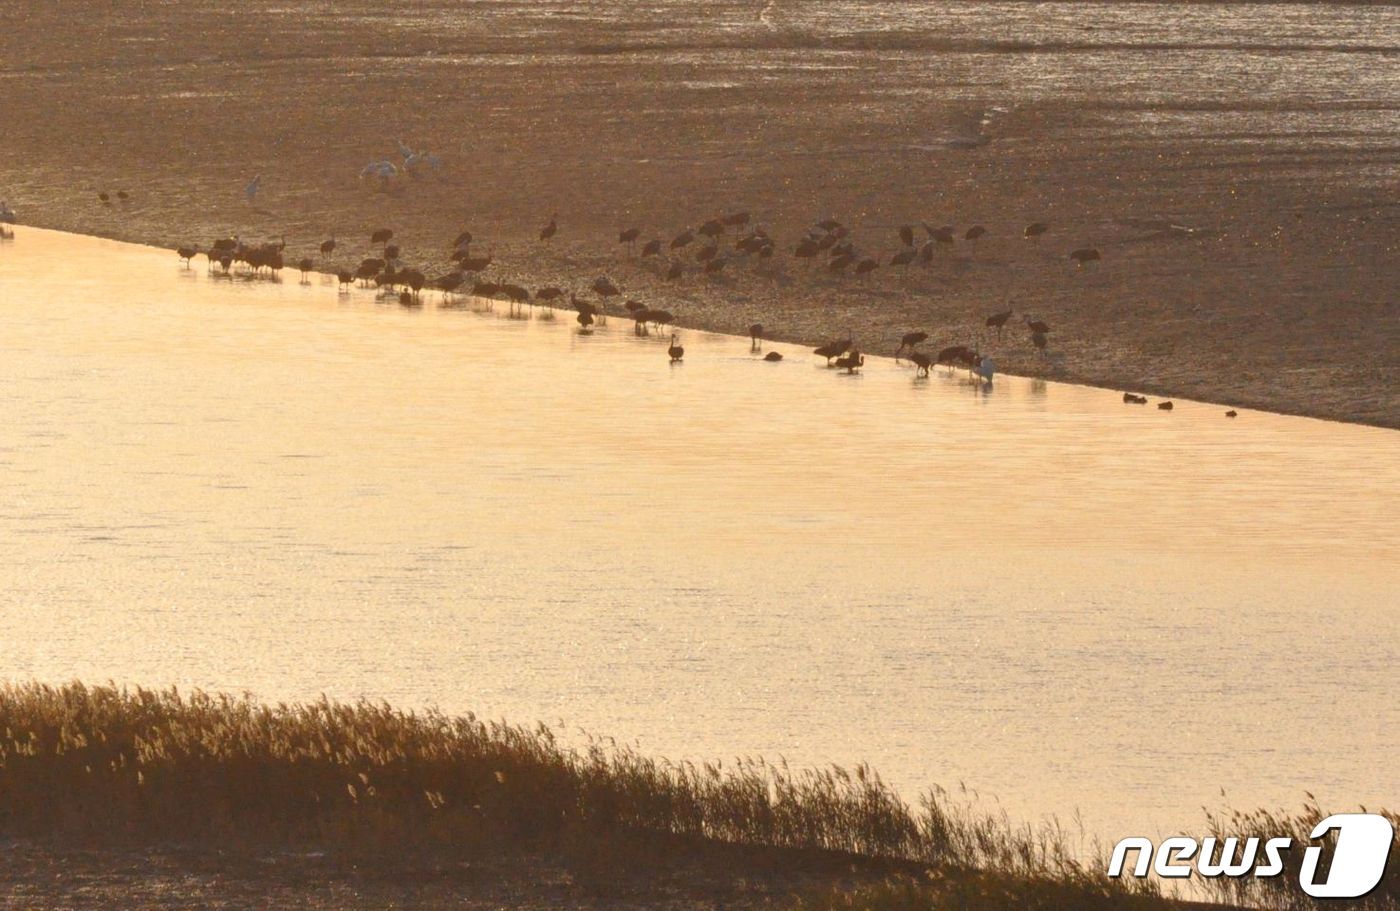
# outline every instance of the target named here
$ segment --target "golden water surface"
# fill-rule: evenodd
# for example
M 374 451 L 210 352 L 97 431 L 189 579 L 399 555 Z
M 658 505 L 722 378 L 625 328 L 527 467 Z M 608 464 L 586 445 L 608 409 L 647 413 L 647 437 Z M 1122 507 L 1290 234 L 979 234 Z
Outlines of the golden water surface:
M 867 760 L 912 798 L 924 785 L 966 782 L 1024 817 L 1082 812 L 1089 832 L 1112 838 L 1199 826 L 1201 805 L 1300 804 L 1306 788 L 1328 803 L 1400 806 L 1395 776 L 1400 640 L 1400 434 L 1251 412 L 1229 421 L 1223 407 L 1179 401 L 1174 412 L 1124 405 L 1116 392 L 1002 376 L 989 388 L 874 358 L 852 377 L 789 345 L 778 365 L 749 354 L 748 340 L 684 331 L 685 362 L 670 366 L 661 340 L 637 338 L 623 319 L 583 337 L 571 318 L 515 320 L 465 307 L 407 309 L 288 270 L 279 285 L 185 269 L 166 251 L 25 228 L 0 248 L 0 678 L 103 681 L 249 691 L 266 699 L 363 696 L 610 734 L 672 759 L 763 754 L 802 765 Z

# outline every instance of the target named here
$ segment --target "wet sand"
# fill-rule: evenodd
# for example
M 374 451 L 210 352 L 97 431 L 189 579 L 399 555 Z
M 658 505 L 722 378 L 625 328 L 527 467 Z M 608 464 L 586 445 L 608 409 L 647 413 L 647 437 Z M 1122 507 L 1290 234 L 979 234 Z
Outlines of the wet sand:
M 661 2 L 620 21 L 587 4 L 427 4 L 394 14 L 366 4 L 240 5 L 238 13 L 198 0 L 180 5 L 117 3 L 98 11 L 66 2 L 0 12 L 0 192 L 29 224 L 172 246 L 235 233 L 251 241 L 285 234 L 292 262 L 334 234 L 341 247 L 324 269 L 357 263 L 374 228 L 392 227 L 408 261 L 432 275 L 446 270 L 450 240 L 467 227 L 496 259 L 490 278 L 585 288 L 604 273 L 634 297 L 677 314 L 682 325 L 740 333 L 760 321 L 774 339 L 818 343 L 849 329 L 864 350 L 891 354 L 904 331 L 928 330 L 931 347 L 979 343 L 1003 371 L 1400 428 L 1400 327 L 1393 288 L 1400 287 L 1400 147 L 1385 135 L 1400 110 L 1400 21 L 1393 10 L 1356 11 L 1366 43 L 1350 56 L 1316 48 L 1119 51 L 1102 35 L 1106 50 L 1022 53 L 999 46 L 923 45 L 900 31 L 835 39 L 783 24 L 784 4 L 718 3 L 697 21 Z M 630 258 L 615 236 L 627 226 L 661 238 L 744 208 L 778 240 L 778 255 L 767 264 L 734 258 L 717 278 L 700 274 L 690 245 L 681 282 L 662 282 L 659 263 Z M 883 263 L 871 277 L 833 276 L 790 255 L 805 226 L 833 214 L 850 226 L 858 249 Z M 926 267 L 889 267 L 901 224 L 955 225 L 958 241 Z M 356 178 L 369 159 L 396 157 L 394 138 L 442 156 L 443 168 L 385 186 Z M 1340 97 L 1262 97 L 1260 86 L 1316 83 L 1307 66 L 1355 66 L 1356 80 Z M 1172 88 L 1215 64 L 1229 101 Z M 1038 357 L 1019 318 L 1026 313 L 1052 324 L 1048 357 Z M 983 317 L 1010 306 L 1018 312 L 1003 340 L 983 332 Z M 1103 259 L 1079 269 L 1067 255 L 1081 246 L 1100 249 Z M 534 236 L 556 211 L 560 233 L 546 244 Z M 244 184 L 260 172 L 263 186 L 253 206 L 244 201 Z M 1051 225 L 1039 241 L 1021 235 L 1034 220 Z M 961 240 L 973 223 L 989 229 L 976 243 Z M 104 206 L 98 192 L 131 194 Z

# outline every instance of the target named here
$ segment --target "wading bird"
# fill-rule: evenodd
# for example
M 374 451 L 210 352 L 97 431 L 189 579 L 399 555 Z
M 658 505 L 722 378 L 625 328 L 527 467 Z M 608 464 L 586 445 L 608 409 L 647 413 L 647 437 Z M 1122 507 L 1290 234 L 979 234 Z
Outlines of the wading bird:
M 914 351 L 909 356 L 909 360 L 914 363 L 918 368 L 915 375 L 922 376 L 928 376 L 930 367 L 932 362 L 928 355 L 918 351 Z
M 763 330 L 763 325 L 755 323 L 749 327 L 749 333 L 751 340 L 751 350 L 761 350 L 761 341 Z
M 673 333 L 671 337 L 671 341 L 667 351 L 671 363 L 675 363 L 681 361 L 684 355 L 684 349 L 678 342 L 678 334 Z
M 188 267 L 193 256 L 200 252 L 198 246 L 182 246 L 177 249 L 178 256 L 185 264 Z
M 846 354 L 836 359 L 836 367 L 839 369 L 845 369 L 848 374 L 854 374 L 858 368 L 862 367 L 865 361 L 864 357 L 858 350 L 852 349 Z
M 919 331 L 907 333 L 902 337 L 900 345 L 896 352 L 896 361 L 899 361 L 899 355 L 907 349 L 912 350 L 919 344 L 927 340 L 929 336 L 927 332 Z
M 321 244 L 319 248 L 321 253 L 326 256 L 332 255 L 337 245 L 336 241 L 333 235 Z
M 985 327 L 996 330 L 998 338 L 1001 338 L 1002 332 L 1008 320 L 1013 314 L 1013 310 L 1008 310 L 997 313 L 987 317 L 985 321 Z
M 826 358 L 828 368 L 832 365 L 833 360 L 851 348 L 852 344 L 852 339 L 849 332 L 844 340 L 835 340 L 814 349 L 813 353 Z
M 549 241 L 556 234 L 558 229 L 557 222 L 557 213 L 551 215 L 550 222 L 539 231 L 539 240 L 544 241 Z

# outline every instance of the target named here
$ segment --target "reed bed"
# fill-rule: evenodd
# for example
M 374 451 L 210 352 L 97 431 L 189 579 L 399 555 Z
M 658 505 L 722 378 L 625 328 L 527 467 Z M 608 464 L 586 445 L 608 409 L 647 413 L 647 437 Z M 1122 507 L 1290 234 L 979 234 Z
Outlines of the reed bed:
M 934 789 L 910 807 L 868 767 L 797 771 L 758 759 L 700 765 L 653 759 L 604 740 L 569 749 L 544 726 L 530 728 L 431 711 L 411 712 L 365 701 L 266 705 L 245 697 L 136 688 L 0 684 L 0 836 L 89 845 L 180 843 L 258 850 L 308 846 L 383 862 L 551 851 L 600 883 L 655 863 L 666 844 L 728 843 L 903 863 L 928 874 L 853 895 L 838 892 L 808 908 L 1159 907 L 1163 901 L 1152 881 L 1107 880 L 1101 860 L 1086 862 L 1058 825 L 1029 826 L 977 810 L 971 799 Z M 1223 897 L 1251 904 L 1274 896 L 1234 894 Z M 1264 816 L 1240 819 L 1266 828 L 1279 820 Z
M 369 702 L 266 705 L 235 696 L 74 684 L 54 686 L 30 683 L 0 686 L 0 835 L 91 841 L 158 840 L 257 844 L 310 842 L 351 849 L 416 846 L 454 852 L 554 849 L 566 838 L 658 834 L 782 848 L 809 849 L 951 867 L 992 868 L 1009 873 L 1066 876 L 1088 875 L 1054 833 L 1014 829 L 1006 819 L 965 813 L 942 792 L 931 792 L 914 810 L 867 768 L 797 771 L 761 760 L 694 765 L 650 758 L 598 740 L 578 749 L 566 748 L 543 726 L 529 728 L 434 712 L 408 712 Z
M 1373 891 L 1362 899 L 1351 901 L 1313 899 L 1301 890 L 1300 873 L 1304 854 L 1302 846 L 1310 844 L 1309 834 L 1318 821 L 1330 815 L 1332 811 L 1323 810 L 1312 794 L 1307 794 L 1308 801 L 1299 811 L 1271 810 L 1236 811 L 1207 814 L 1209 833 L 1219 838 L 1234 836 L 1241 838 L 1257 837 L 1263 840 L 1273 837 L 1291 837 L 1294 847 L 1281 855 L 1285 870 L 1278 876 L 1264 879 L 1246 878 L 1233 879 L 1224 877 L 1204 881 L 1217 900 L 1241 906 L 1279 911 L 1309 911 L 1313 909 L 1342 907 L 1381 911 L 1400 909 L 1400 814 L 1370 809 L 1387 817 L 1396 833 L 1381 881 Z

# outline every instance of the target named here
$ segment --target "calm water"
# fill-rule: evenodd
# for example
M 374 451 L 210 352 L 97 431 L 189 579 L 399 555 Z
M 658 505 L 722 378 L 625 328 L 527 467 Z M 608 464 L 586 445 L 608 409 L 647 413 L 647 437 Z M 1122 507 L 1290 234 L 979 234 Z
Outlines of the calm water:
M 1195 825 L 1202 805 L 1300 804 L 1304 788 L 1328 802 L 1400 805 L 1392 763 L 1400 741 L 1395 682 L 1400 650 L 1400 434 L 1251 412 L 1229 422 L 1217 406 L 1179 402 L 1174 414 L 1123 405 L 1115 392 L 1004 377 L 987 389 L 872 358 L 863 375 L 841 376 L 797 348 L 776 366 L 750 356 L 747 340 L 685 332 L 686 362 L 670 367 L 659 340 L 636 338 L 622 321 L 583 337 L 569 319 L 521 321 L 464 309 L 405 309 L 289 272 L 278 286 L 181 269 L 169 252 L 22 228 L 0 257 L 0 677 L 166 684 L 252 692 L 267 699 L 364 696 L 609 733 L 666 757 L 784 756 L 796 764 L 871 762 L 903 790 L 966 781 L 1022 816 L 1082 811 L 1090 831 L 1110 837 Z

